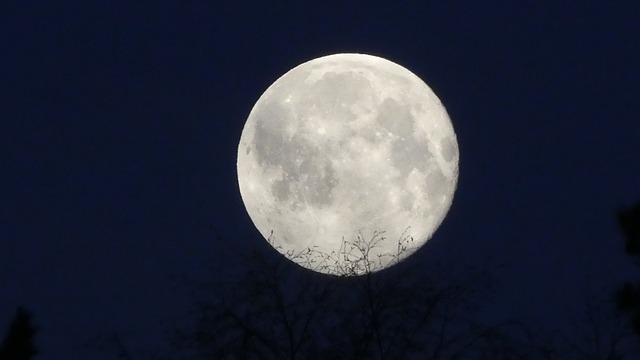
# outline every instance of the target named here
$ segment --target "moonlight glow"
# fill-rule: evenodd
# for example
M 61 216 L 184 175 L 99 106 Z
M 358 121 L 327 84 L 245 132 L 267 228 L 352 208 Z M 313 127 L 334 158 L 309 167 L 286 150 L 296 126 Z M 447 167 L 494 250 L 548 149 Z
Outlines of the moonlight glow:
M 351 275 L 380 270 L 408 256 L 425 243 L 439 226 L 450 207 L 458 176 L 458 147 L 454 131 L 446 111 L 435 94 L 422 80 L 405 68 L 382 58 L 360 54 L 337 54 L 311 60 L 290 70 L 267 89 L 254 106 L 246 122 L 239 144 L 237 166 L 240 191 L 248 213 L 259 231 L 281 253 L 303 266 L 325 273 L 337 273 L 344 264 L 360 260 L 364 250 L 371 266 L 355 266 L 350 271 Z

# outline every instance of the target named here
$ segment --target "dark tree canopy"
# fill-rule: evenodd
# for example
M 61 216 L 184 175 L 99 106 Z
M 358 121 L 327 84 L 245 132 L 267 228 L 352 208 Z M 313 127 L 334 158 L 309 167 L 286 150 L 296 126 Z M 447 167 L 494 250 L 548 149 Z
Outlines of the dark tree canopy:
M 32 316 L 30 312 L 21 307 L 19 307 L 11 323 L 8 331 L 0 349 L 0 360 L 27 360 L 33 358 L 38 352 L 34 342 L 34 337 L 37 331 L 31 322 Z
M 241 255 L 242 266 L 236 277 L 219 276 L 213 281 L 198 284 L 193 308 L 188 313 L 190 320 L 187 326 L 174 328 L 169 338 L 172 349 L 151 359 L 157 360 L 254 359 L 266 360 L 361 359 L 502 360 L 567 360 L 623 360 L 640 358 L 640 284 L 628 283 L 615 292 L 608 288 L 587 296 L 583 305 L 577 304 L 567 315 L 573 327 L 571 331 L 537 327 L 535 322 L 518 318 L 491 320 L 478 316 L 478 307 L 492 299 L 485 296 L 492 279 L 489 269 L 467 269 L 459 272 L 453 267 L 400 264 L 383 271 L 373 273 L 368 249 L 376 246 L 376 237 L 366 241 L 361 235 L 352 243 L 353 253 L 339 255 L 319 253 L 312 249 L 291 255 L 324 269 L 331 269 L 331 275 L 317 273 L 288 260 L 265 249 Z M 618 213 L 619 222 L 626 237 L 627 251 L 640 259 L 640 203 L 635 207 Z M 133 359 L 120 337 L 114 333 L 109 337 L 120 358 Z
M 302 268 L 281 256 L 274 257 L 258 251 L 242 261 L 247 266 L 245 274 L 236 280 L 202 284 L 203 297 L 196 301 L 192 314 L 196 317 L 194 327 L 177 329 L 171 341 L 175 346 L 175 353 L 161 359 L 337 359 L 380 359 L 540 359 L 544 347 L 529 340 L 520 325 L 509 321 L 489 323 L 478 320 L 476 312 L 481 293 L 491 286 L 488 272 L 469 269 L 459 272 L 448 267 L 440 269 L 404 265 L 381 272 L 366 272 L 361 276 L 350 276 L 355 265 L 370 270 L 368 252 L 360 251 L 361 257 L 348 258 L 332 267 L 337 270 L 335 275 L 318 274 Z M 374 237 L 367 245 L 376 246 Z M 328 261 L 334 258 L 328 256 L 321 258 Z
M 640 203 L 637 203 L 636 205 L 618 212 L 618 221 L 625 238 L 625 247 L 628 254 L 640 261 Z M 619 308 L 629 314 L 635 331 L 640 337 L 640 284 L 628 282 L 617 291 L 617 304 Z
M 618 213 L 618 220 L 625 237 L 625 241 L 626 251 L 633 256 L 640 256 L 640 202 L 633 207 L 623 210 Z

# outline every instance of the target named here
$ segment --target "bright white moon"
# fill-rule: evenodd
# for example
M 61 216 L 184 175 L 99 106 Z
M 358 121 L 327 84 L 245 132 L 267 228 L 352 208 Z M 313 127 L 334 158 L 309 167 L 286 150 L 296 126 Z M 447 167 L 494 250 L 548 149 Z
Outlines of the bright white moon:
M 249 215 L 260 233 L 281 253 L 302 266 L 324 273 L 356 275 L 383 269 L 405 258 L 425 243 L 439 226 L 450 207 L 457 182 L 459 153 L 456 137 L 448 114 L 436 95 L 422 80 L 404 67 L 382 58 L 363 54 L 336 54 L 315 59 L 299 65 L 282 76 L 265 91 L 253 108 L 244 127 L 239 144 L 237 166 L 240 192 Z

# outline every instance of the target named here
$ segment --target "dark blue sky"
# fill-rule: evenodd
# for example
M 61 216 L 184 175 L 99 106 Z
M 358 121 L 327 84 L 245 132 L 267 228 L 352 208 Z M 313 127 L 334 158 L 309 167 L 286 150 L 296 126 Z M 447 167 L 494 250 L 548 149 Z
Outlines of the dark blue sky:
M 7 325 L 18 304 L 30 308 L 41 331 L 37 339 L 42 360 L 99 358 L 98 350 L 81 344 L 102 333 L 115 330 L 134 345 L 154 345 L 162 341 L 162 328 L 189 308 L 189 287 L 183 279 L 200 279 L 220 268 L 243 266 L 229 260 L 234 252 L 265 245 L 244 210 L 237 187 L 235 167 L 237 143 L 245 120 L 258 97 L 277 77 L 303 61 L 337 52 L 360 52 L 381 56 L 403 65 L 426 81 L 446 106 L 457 132 L 460 149 L 460 180 L 452 208 L 440 230 L 411 261 L 462 268 L 473 266 L 490 269 L 496 279 L 495 300 L 484 311 L 494 317 L 530 317 L 561 328 L 564 314 L 588 292 L 608 289 L 639 273 L 626 256 L 614 212 L 640 199 L 640 5 L 634 3 L 533 1 L 445 2 L 362 2 L 244 1 L 222 2 L 196 0 L 168 2 L 90 2 L 10 1 L 0 4 L 0 330 Z

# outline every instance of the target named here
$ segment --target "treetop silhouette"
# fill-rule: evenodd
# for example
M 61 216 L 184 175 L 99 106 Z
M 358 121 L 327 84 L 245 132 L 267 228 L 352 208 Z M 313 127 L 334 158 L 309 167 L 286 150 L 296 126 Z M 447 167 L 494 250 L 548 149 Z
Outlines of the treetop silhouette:
M 34 342 L 34 336 L 38 330 L 31 324 L 32 314 L 24 308 L 19 307 L 10 325 L 7 333 L 0 349 L 0 360 L 27 360 L 33 358 L 38 352 Z

